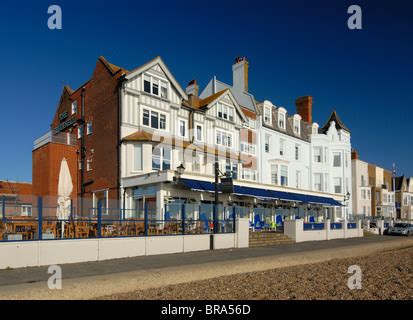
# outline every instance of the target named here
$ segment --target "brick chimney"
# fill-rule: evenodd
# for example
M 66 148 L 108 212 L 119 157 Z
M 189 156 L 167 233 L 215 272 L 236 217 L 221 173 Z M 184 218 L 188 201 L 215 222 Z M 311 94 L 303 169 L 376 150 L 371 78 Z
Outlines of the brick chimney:
M 243 92 L 243 91 L 248 92 L 248 75 L 249 63 L 245 57 L 238 57 L 235 59 L 235 63 L 232 67 L 233 75 L 233 85 L 234 89 Z
M 359 155 L 357 150 L 354 148 L 353 148 L 351 152 L 351 159 L 353 160 L 357 160 L 359 159 Z
M 312 102 L 313 98 L 310 96 L 306 96 L 298 98 L 297 98 L 295 102 L 296 107 L 296 111 L 302 118 L 302 120 L 310 124 L 312 124 Z
M 188 85 L 185 90 L 188 96 L 191 95 L 198 97 L 199 89 L 199 87 L 195 78 L 188 83 Z

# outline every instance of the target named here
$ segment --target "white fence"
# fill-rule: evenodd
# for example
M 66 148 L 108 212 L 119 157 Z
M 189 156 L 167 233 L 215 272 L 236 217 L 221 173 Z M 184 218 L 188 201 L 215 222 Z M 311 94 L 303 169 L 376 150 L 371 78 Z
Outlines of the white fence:
M 344 220 L 340 222 L 342 227 L 339 229 L 332 229 L 330 219 L 325 220 L 323 224 L 324 224 L 323 229 L 308 230 L 304 230 L 304 219 L 298 219 L 296 220 L 284 220 L 284 233 L 296 242 L 315 241 L 350 238 L 359 237 L 363 237 L 363 231 L 360 220 L 354 223 L 356 224 L 355 228 L 348 228 L 348 222 Z
M 21 242 L 0 242 L 0 269 L 39 266 L 96 261 L 120 258 L 199 251 L 210 249 L 210 234 L 203 234 L 201 235 L 178 235 L 151 237 L 106 238 L 89 239 L 29 241 Z M 214 238 L 214 249 L 244 248 L 249 246 L 249 221 L 245 218 L 240 218 L 236 223 L 236 233 L 218 234 L 212 235 Z

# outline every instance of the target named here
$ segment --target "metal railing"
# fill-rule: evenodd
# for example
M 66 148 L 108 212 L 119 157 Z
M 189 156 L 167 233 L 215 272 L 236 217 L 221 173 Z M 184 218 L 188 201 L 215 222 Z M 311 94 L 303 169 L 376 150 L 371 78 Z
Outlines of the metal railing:
M 0 227 L 0 241 L 23 241 L 77 239 L 122 237 L 130 237 L 209 234 L 218 233 L 234 233 L 236 229 L 237 206 L 222 208 L 216 222 L 205 214 L 201 214 L 199 208 L 195 212 L 195 206 L 184 204 L 180 205 L 179 214 L 174 217 L 164 217 L 164 219 L 157 219 L 155 210 L 150 210 L 147 204 L 143 209 L 109 209 L 102 206 L 102 202 L 99 199 L 97 208 L 86 209 L 87 215 L 77 214 L 75 208 L 71 209 L 68 219 L 57 219 L 57 206 L 44 206 L 42 197 L 38 197 L 36 206 L 32 206 L 32 216 L 21 216 L 7 209 L 7 204 L 0 197 L 0 210 L 1 214 Z

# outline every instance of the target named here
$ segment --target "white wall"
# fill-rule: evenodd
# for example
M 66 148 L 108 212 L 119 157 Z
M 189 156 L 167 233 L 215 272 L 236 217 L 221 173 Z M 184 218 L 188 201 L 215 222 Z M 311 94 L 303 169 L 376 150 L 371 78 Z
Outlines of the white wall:
M 203 234 L 201 235 L 181 235 L 146 237 L 85 239 L 67 240 L 51 240 L 20 242 L 0 242 L 0 269 L 28 267 L 94 261 L 141 256 L 199 251 L 210 249 L 210 234 Z M 249 235 L 249 224 L 248 219 L 244 218 L 237 221 L 236 227 L 237 233 L 227 234 L 220 234 L 214 235 L 214 249 L 218 249 L 239 248 L 248 247 Z
M 363 230 L 361 227 L 360 221 L 357 221 L 357 229 L 347 229 L 347 221 L 342 221 L 342 229 L 330 230 L 330 219 L 326 219 L 324 230 L 312 230 L 304 231 L 304 222 L 301 218 L 296 220 L 288 220 L 284 221 L 284 233 L 296 242 L 315 241 L 338 239 L 350 238 L 363 236 Z

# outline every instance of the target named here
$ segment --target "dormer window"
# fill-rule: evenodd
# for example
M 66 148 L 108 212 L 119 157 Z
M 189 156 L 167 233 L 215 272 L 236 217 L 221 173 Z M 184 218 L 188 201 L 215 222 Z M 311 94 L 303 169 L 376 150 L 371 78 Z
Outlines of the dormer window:
M 319 126 L 317 123 L 313 123 L 312 128 L 312 134 L 318 134 L 318 130 Z
M 300 131 L 301 119 L 300 115 L 296 115 L 298 114 L 294 115 L 293 124 L 293 128 L 295 136 L 296 135 L 300 135 Z
M 266 107 L 268 106 L 264 107 L 264 122 L 268 124 L 272 124 L 271 111 L 271 107 Z
M 278 125 L 280 129 L 286 129 L 286 114 L 284 110 L 280 109 L 278 113 Z

